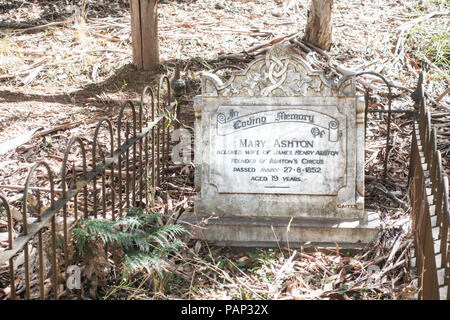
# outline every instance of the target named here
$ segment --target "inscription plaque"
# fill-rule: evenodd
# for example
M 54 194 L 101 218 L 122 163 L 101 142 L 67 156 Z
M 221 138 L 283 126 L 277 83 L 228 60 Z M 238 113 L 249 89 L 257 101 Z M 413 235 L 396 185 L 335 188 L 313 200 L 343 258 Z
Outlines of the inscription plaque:
M 294 106 L 290 108 L 275 106 L 220 106 L 210 122 L 216 125 L 216 131 L 211 130 L 211 158 L 215 158 L 211 168 L 210 182 L 216 186 L 219 192 L 240 193 L 305 194 L 335 195 L 345 183 L 345 172 L 346 152 L 345 129 L 345 115 L 340 114 L 335 106 L 325 108 L 318 106 Z

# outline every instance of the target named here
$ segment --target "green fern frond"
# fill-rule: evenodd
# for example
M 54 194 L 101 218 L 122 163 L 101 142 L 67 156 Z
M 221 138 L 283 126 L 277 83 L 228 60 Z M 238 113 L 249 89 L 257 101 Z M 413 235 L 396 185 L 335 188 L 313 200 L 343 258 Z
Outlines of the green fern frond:
M 177 254 L 185 244 L 177 237 L 187 232 L 185 229 L 178 225 L 159 225 L 157 219 L 165 220 L 166 216 L 156 213 L 144 213 L 140 208 L 127 209 L 127 215 L 115 221 L 111 221 L 104 219 L 86 219 L 82 221 L 79 227 L 73 229 L 75 248 L 78 253 L 85 252 L 88 248 L 88 242 L 100 241 L 105 245 L 110 245 L 114 248 L 119 248 L 123 252 L 124 278 L 141 271 L 162 273 L 161 265 L 166 257 L 171 254 Z
M 154 271 L 158 272 L 161 276 L 162 273 L 161 266 L 164 260 L 161 257 L 154 253 L 146 254 L 139 250 L 134 250 L 136 251 L 129 252 L 123 262 L 124 266 L 125 266 L 124 271 L 124 276 L 128 277 L 133 274 L 143 271 L 150 273 Z

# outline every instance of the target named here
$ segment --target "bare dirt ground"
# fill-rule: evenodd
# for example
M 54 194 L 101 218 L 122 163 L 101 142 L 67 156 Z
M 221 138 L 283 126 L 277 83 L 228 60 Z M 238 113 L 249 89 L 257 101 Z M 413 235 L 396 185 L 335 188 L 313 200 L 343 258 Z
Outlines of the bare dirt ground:
M 69 127 L 31 140 L 0 155 L 0 190 L 10 199 L 19 195 L 19 190 L 1 187 L 7 185 L 23 185 L 28 170 L 36 161 L 45 159 L 57 175 L 60 170 L 62 157 L 69 138 L 76 135 L 91 139 L 98 118 L 117 116 L 120 105 L 127 99 L 137 102 L 145 84 L 155 84 L 156 75 L 136 72 L 131 65 L 130 15 L 127 1 L 118 0 L 88 1 L 83 13 L 80 1 L 18 1 L 0 1 L 0 144 L 38 128 L 49 129 L 65 123 Z M 103 293 L 110 298 L 193 298 L 346 299 L 409 298 L 415 290 L 407 259 L 411 245 L 408 210 L 400 204 L 406 199 L 411 119 L 404 115 L 393 115 L 392 148 L 387 182 L 381 180 L 385 136 L 385 116 L 370 115 L 367 132 L 366 155 L 366 207 L 379 213 L 384 224 L 379 240 L 366 249 L 348 256 L 342 251 L 305 253 L 279 250 L 262 250 L 238 253 L 228 248 L 209 249 L 203 242 L 195 242 L 191 252 L 202 257 L 187 261 L 182 267 L 183 277 L 171 283 L 171 287 L 164 292 L 140 292 L 131 285 L 121 286 L 114 282 Z M 311 61 L 335 78 L 352 71 L 376 71 L 393 83 L 393 109 L 409 110 L 414 105 L 409 95 L 415 87 L 420 70 L 427 69 L 426 88 L 433 114 L 432 122 L 438 128 L 438 144 L 448 171 L 450 167 L 449 94 L 444 94 L 449 85 L 449 7 L 447 1 L 369 1 L 336 1 L 333 11 L 333 45 L 329 53 L 313 51 Z M 302 38 L 309 1 L 266 1 L 166 0 L 159 3 L 159 35 L 162 66 L 160 72 L 172 75 L 176 59 L 182 63 L 182 76 L 187 82 L 186 93 L 181 100 L 182 115 L 180 121 L 189 126 L 193 126 L 192 98 L 200 92 L 199 84 L 201 72 L 230 64 L 243 66 L 268 47 L 252 51 L 254 47 L 298 33 L 297 40 Z M 372 93 L 370 107 L 386 109 L 387 91 L 383 84 L 368 78 L 359 84 L 359 91 L 369 82 Z M 385 271 L 383 281 L 369 285 L 368 267 L 377 264 Z M 183 187 L 192 188 L 192 180 L 180 179 L 186 181 Z M 388 196 L 383 190 L 395 195 L 400 202 Z M 301 51 L 301 46 L 291 41 L 290 45 Z M 390 257 L 391 249 L 395 245 L 398 251 Z M 193 193 L 188 200 L 192 206 Z

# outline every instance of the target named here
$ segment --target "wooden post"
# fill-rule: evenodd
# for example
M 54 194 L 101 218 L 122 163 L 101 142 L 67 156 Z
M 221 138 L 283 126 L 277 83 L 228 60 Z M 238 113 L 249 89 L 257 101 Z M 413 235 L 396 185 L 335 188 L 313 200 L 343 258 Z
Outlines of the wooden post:
M 157 6 L 158 0 L 130 0 L 131 18 L 131 29 L 133 53 L 133 63 L 139 71 L 140 70 L 149 71 L 158 69 L 159 63 L 159 54 L 158 31 Z
M 304 40 L 309 43 L 322 49 L 327 51 L 330 49 L 332 40 L 331 24 L 330 23 L 333 0 L 311 0 L 311 5 L 310 9 L 308 13 L 307 24 L 306 24 Z

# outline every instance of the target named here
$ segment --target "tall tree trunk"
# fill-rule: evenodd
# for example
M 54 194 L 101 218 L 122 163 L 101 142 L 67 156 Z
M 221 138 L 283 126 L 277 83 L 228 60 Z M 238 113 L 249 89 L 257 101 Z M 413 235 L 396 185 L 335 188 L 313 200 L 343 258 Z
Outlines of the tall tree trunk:
M 156 70 L 159 65 L 159 53 L 158 30 L 157 7 L 158 0 L 130 0 L 131 18 L 131 28 L 133 52 L 133 63 L 138 70 Z
M 311 0 L 311 5 L 308 14 L 307 24 L 306 24 L 304 40 L 307 42 L 324 50 L 329 50 L 331 46 L 332 38 L 331 24 L 330 23 L 333 0 Z

